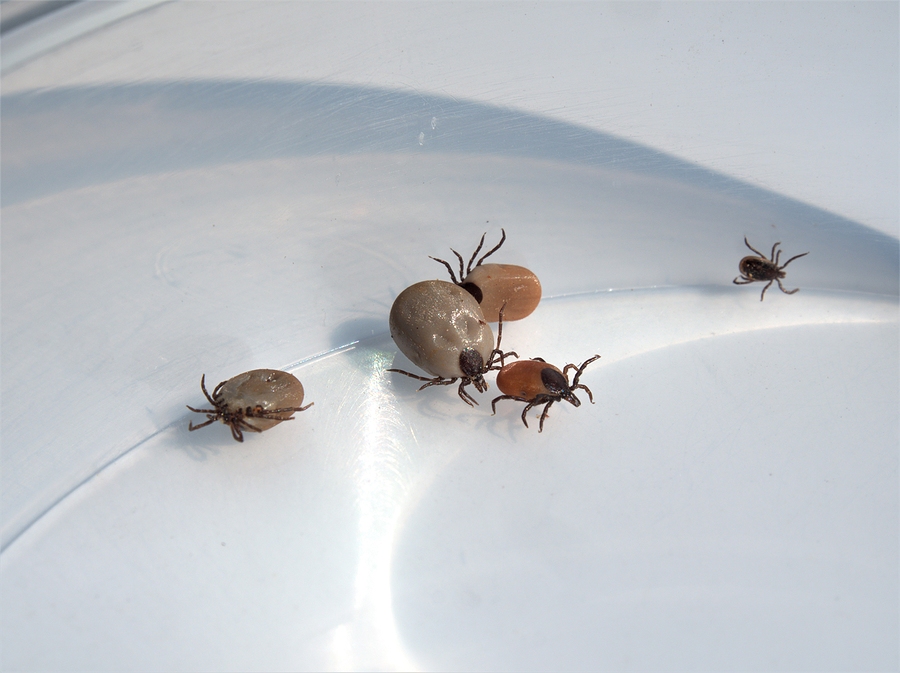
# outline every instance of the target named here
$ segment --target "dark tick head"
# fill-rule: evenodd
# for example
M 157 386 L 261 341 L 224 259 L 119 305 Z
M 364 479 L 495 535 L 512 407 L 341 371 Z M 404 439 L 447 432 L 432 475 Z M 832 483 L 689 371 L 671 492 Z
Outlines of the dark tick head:
M 461 283 L 459 286 L 471 294 L 480 305 L 483 300 L 483 292 L 476 284 L 472 283 Z
M 545 367 L 541 372 L 541 379 L 544 387 L 554 395 L 569 402 L 577 407 L 580 406 L 580 401 L 573 393 L 565 376 L 558 371 L 549 367 Z
M 484 361 L 480 353 L 472 348 L 466 348 L 460 353 L 459 360 L 460 369 L 468 380 L 469 379 L 479 392 L 485 392 L 488 386 L 484 380 L 483 375 L 486 369 Z

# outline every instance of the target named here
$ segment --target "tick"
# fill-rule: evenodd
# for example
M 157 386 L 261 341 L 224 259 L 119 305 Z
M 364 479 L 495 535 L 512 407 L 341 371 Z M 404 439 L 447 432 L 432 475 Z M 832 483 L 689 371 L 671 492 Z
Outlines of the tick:
M 484 315 L 489 322 L 498 322 L 500 309 L 505 306 L 504 313 L 504 320 L 518 320 L 526 317 L 532 313 L 540 302 L 542 291 L 541 285 L 536 275 L 527 268 L 515 265 L 501 264 L 483 264 L 484 260 L 497 251 L 506 240 L 505 230 L 501 229 L 502 235 L 500 242 L 475 262 L 477 256 L 484 244 L 485 234 L 481 237 L 480 243 L 465 266 L 463 258 L 457 251 L 451 248 L 459 263 L 459 280 L 450 264 L 446 260 L 430 257 L 446 267 L 454 283 L 472 294 L 480 306 Z
M 500 369 L 504 357 L 515 353 L 504 353 L 499 349 L 502 330 L 501 323 L 496 349 L 492 331 L 473 296 L 455 284 L 444 281 L 435 280 L 417 283 L 402 291 L 392 305 L 389 321 L 391 335 L 401 352 L 412 362 L 434 376 L 429 378 L 398 369 L 387 370 L 426 382 L 419 390 L 435 385 L 450 385 L 459 380 L 458 394 L 461 399 L 471 406 L 477 403 L 465 388 L 473 384 L 478 392 L 484 392 L 488 387 L 483 375 L 488 371 Z
M 313 403 L 303 406 L 304 390 L 300 381 L 290 373 L 278 370 L 259 369 L 246 372 L 218 384 L 210 396 L 205 386 L 205 373 L 201 378 L 201 389 L 213 409 L 198 409 L 188 406 L 191 411 L 206 414 L 208 420 L 198 425 L 189 424 L 189 431 L 200 429 L 218 420 L 230 426 L 234 440 L 243 442 L 243 431 L 262 432 L 284 421 L 293 419 L 293 413 L 307 410 Z
M 581 403 L 574 393 L 576 389 L 586 390 L 592 404 L 594 403 L 591 391 L 587 386 L 579 383 L 580 377 L 589 364 L 600 358 L 598 354 L 583 362 L 580 366 L 568 364 L 561 370 L 540 358 L 512 362 L 502 367 L 497 376 L 497 387 L 505 394 L 492 400 L 492 411 L 496 415 L 496 403 L 504 398 L 526 403 L 521 416 L 524 424 L 528 427 L 526 415 L 530 409 L 541 404 L 545 405 L 540 418 L 539 432 L 541 432 L 550 407 L 556 402 L 564 400 L 579 408 Z M 570 369 L 576 370 L 572 383 L 568 382 L 568 373 Z
M 742 259 L 739 264 L 740 277 L 734 278 L 733 283 L 741 285 L 759 281 L 763 282 L 768 281 L 762 291 L 760 300 L 763 301 L 766 290 L 776 281 L 781 291 L 787 294 L 793 294 L 799 291 L 799 287 L 789 291 L 783 287 L 781 280 L 786 277 L 784 270 L 791 262 L 810 253 L 802 253 L 791 258 L 783 264 L 779 266 L 781 250 L 776 251 L 781 242 L 777 242 L 773 245 L 770 258 L 766 258 L 763 254 L 751 246 L 745 236 L 745 243 L 748 248 L 757 254 L 757 256 L 747 256 Z

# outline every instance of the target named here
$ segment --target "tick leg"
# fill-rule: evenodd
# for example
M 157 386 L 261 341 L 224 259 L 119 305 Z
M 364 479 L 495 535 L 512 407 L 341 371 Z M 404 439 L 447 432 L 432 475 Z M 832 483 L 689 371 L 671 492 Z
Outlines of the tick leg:
M 775 260 L 776 249 L 780 244 L 780 242 L 776 242 L 773 246 L 771 254 L 769 259 L 774 262 Z
M 490 371 L 502 369 L 505 365 L 504 358 L 512 356 L 519 358 L 518 353 L 511 351 L 505 353 L 498 349 L 493 350 L 487 364 L 485 371 Z M 500 365 L 498 366 L 494 363 L 499 360 Z
M 192 421 L 189 424 L 189 431 L 193 431 L 205 427 L 218 420 L 216 417 L 214 417 L 199 425 L 194 425 Z
M 809 254 L 809 252 L 805 253 L 803 253 L 795 256 L 789 259 L 783 266 L 779 267 L 779 271 L 783 269 L 794 260 Z
M 796 288 L 790 291 L 786 290 L 785 289 L 782 284 L 780 279 L 778 279 L 778 285 L 782 292 L 786 294 L 793 294 L 799 291 L 799 288 Z
M 480 266 L 484 260 L 498 250 L 502 246 L 505 241 L 506 237 L 505 230 L 501 227 L 502 236 L 500 242 L 496 246 L 486 253 L 480 258 L 475 266 Z M 482 242 L 483 244 L 484 235 L 482 238 Z M 475 256 L 473 253 L 473 260 Z M 481 245 L 479 245 L 480 250 Z M 471 259 L 470 262 L 471 265 Z
M 436 377 L 430 378 L 424 377 L 402 370 L 393 368 L 385 370 L 389 372 L 399 373 L 414 379 L 427 382 L 416 390 L 419 391 L 434 385 L 450 385 L 456 382 L 459 378 L 450 378 Z
M 196 409 L 187 405 L 186 406 L 187 408 L 192 411 L 198 413 L 202 413 L 218 415 L 216 414 L 220 413 L 216 410 L 200 409 Z
M 438 377 L 434 379 L 420 379 L 423 380 L 427 380 L 428 382 L 416 390 L 420 391 L 428 387 L 435 385 L 450 385 L 456 382 L 458 378 L 445 379 Z
M 532 408 L 541 404 L 548 403 L 544 410 L 544 413 L 541 418 L 541 428 L 543 424 L 543 418 L 546 416 L 547 408 L 557 400 L 545 394 L 538 394 L 536 397 L 529 401 L 522 413 L 522 419 L 526 426 L 529 427 L 527 423 L 526 416 L 527 412 Z
M 578 385 L 579 380 L 584 370 L 588 365 L 601 357 L 602 356 L 596 354 L 591 358 L 590 358 L 581 364 L 576 373 L 573 380 L 573 387 L 579 386 Z M 566 370 L 570 366 L 575 367 L 572 365 L 567 365 Z
M 460 268 L 460 283 L 462 283 L 464 276 L 464 268 L 463 264 L 464 264 L 462 256 L 455 250 L 451 248 L 451 250 L 457 258 L 459 262 Z
M 385 371 L 389 372 L 400 373 L 409 377 L 422 381 L 434 381 L 436 380 L 433 376 L 432 378 L 424 377 L 402 370 L 392 368 Z
M 539 433 L 542 432 L 544 421 L 547 417 L 550 406 L 554 403 L 555 400 L 550 400 L 545 406 L 540 418 L 539 429 Z
M 471 406 L 477 405 L 479 403 L 465 390 L 465 386 L 472 382 L 464 378 L 460 383 L 458 390 L 459 397 L 465 402 Z M 457 379 L 453 379 L 454 382 Z
M 526 415 L 529 410 L 542 402 L 534 401 L 529 402 L 523 410 L 521 417 L 523 422 L 527 428 L 529 427 L 527 422 Z
M 778 267 L 782 250 L 779 249 L 775 257 L 772 261 L 775 263 L 776 267 Z
M 749 278 L 741 276 L 742 277 L 736 277 L 733 281 L 734 284 L 742 285 L 751 283 L 756 281 Z
M 470 273 L 472 269 L 472 265 L 476 257 L 483 246 L 486 233 L 486 231 L 482 236 L 478 246 L 473 253 L 470 259 L 466 268 L 466 274 Z
M 774 281 L 775 280 L 772 280 L 768 282 L 768 283 L 763 289 L 761 293 L 761 299 L 759 300 L 763 301 L 765 293 L 766 293 L 767 289 L 771 286 Z
M 759 256 L 765 259 L 765 256 L 760 252 L 751 246 L 748 241 L 746 235 L 745 237 L 745 243 L 748 248 Z
M 496 403 L 501 400 L 508 399 L 523 402 L 528 402 L 523 398 L 519 397 L 510 395 L 504 395 L 496 397 L 492 401 L 492 415 L 496 415 Z
M 593 399 L 591 390 L 586 386 L 583 384 L 572 385 L 572 390 L 578 389 L 582 389 L 586 391 L 588 393 L 591 403 L 594 404 L 594 400 Z
M 201 387 L 202 391 L 208 400 L 213 406 L 217 406 L 215 402 L 211 396 L 210 396 L 205 387 L 205 374 L 203 374 L 201 378 Z M 218 390 L 218 387 L 215 389 Z
M 447 261 L 429 256 L 432 259 L 444 265 L 447 269 L 451 276 L 452 282 L 455 284 L 460 284 L 457 280 L 454 272 L 450 265 Z
M 251 432 L 263 432 L 259 428 L 255 428 L 242 418 L 232 422 L 231 427 L 231 436 L 240 442 L 244 442 L 244 435 L 243 430 L 248 430 Z M 278 421 L 282 419 L 274 419 Z M 292 419 L 284 419 L 288 421 Z
M 213 399 L 218 399 L 219 393 L 222 388 L 227 382 L 227 380 L 222 382 L 218 384 L 214 390 L 212 395 Z M 219 406 L 215 403 L 214 401 L 214 406 Z

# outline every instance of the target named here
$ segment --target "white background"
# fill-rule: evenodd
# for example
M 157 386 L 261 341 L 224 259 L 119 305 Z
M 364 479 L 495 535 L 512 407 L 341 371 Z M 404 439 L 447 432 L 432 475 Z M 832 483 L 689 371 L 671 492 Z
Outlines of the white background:
M 78 4 L 3 38 L 2 420 L 2 666 L 9 670 L 546 669 L 878 669 L 898 666 L 897 4 L 711 4 L 173 3 L 140 5 Z M 522 426 L 517 405 L 470 410 L 447 388 L 421 392 L 383 370 L 409 366 L 387 336 L 387 311 L 402 287 L 444 272 L 426 256 L 470 251 L 484 230 L 493 242 L 502 226 L 510 238 L 496 259 L 533 268 L 544 284 L 544 301 L 532 317 L 504 328 L 505 346 L 561 364 L 603 354 L 584 376 L 598 403 L 554 407 L 543 434 Z M 199 374 L 213 383 L 257 366 L 289 369 L 300 377 L 314 406 L 295 420 L 238 445 L 220 424 L 189 434 L 187 404 L 200 405 Z M 797 295 L 732 285 L 746 236 L 763 251 L 780 239 L 787 256 L 810 251 L 790 267 L 786 283 Z

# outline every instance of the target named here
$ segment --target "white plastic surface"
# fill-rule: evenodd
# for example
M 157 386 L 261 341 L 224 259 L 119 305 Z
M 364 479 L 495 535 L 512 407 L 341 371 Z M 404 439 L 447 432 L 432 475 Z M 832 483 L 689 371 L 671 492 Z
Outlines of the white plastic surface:
M 3 100 L 3 552 L 0 556 L 2 664 L 8 670 L 543 669 L 886 669 L 898 665 L 898 241 L 863 226 L 613 137 L 552 120 L 463 101 L 350 86 L 207 81 L 35 91 Z M 522 264 L 539 274 L 546 297 L 531 318 L 504 326 L 504 346 L 560 365 L 602 355 L 583 375 L 597 404 L 554 405 L 543 433 L 522 426 L 518 404 L 502 402 L 490 417 L 491 390 L 472 411 L 448 388 L 415 392 L 415 382 L 383 372 L 389 366 L 411 367 L 386 335 L 392 297 L 412 282 L 444 274 L 427 256 L 470 251 L 485 230 L 493 241 L 502 226 L 510 239 L 491 261 Z M 239 445 L 222 424 L 188 434 L 186 404 L 201 404 L 200 374 L 215 382 L 259 366 L 289 369 L 303 381 L 312 409 Z M 732 285 L 746 237 L 762 251 L 781 240 L 787 256 L 810 251 L 789 267 L 786 283 L 797 295 Z

